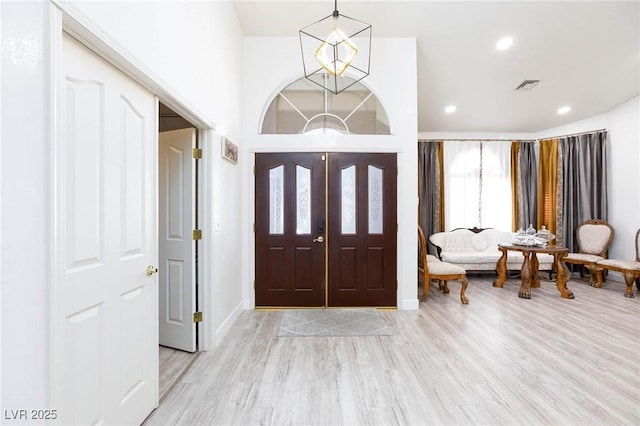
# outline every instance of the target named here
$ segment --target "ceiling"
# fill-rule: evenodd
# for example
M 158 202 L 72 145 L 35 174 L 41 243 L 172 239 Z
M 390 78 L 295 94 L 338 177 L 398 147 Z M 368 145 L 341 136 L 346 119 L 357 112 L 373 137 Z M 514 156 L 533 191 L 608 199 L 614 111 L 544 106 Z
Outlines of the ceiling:
M 514 1 L 492 2 L 479 0 L 471 1 L 436 1 L 342 0 L 337 2 L 340 13 L 372 24 L 374 37 L 415 37 L 417 41 L 418 111 L 418 132 L 536 132 L 603 113 L 640 94 L 640 1 Z M 291 1 L 258 0 L 254 1 L 234 1 L 239 19 L 245 36 L 298 36 L 299 29 L 333 12 L 334 1 L 295 0 Z M 499 52 L 494 45 L 505 35 L 514 38 L 513 47 Z M 515 91 L 518 85 L 528 79 L 541 80 L 532 91 Z M 563 116 L 556 113 L 561 106 L 571 106 L 571 111 Z M 443 112 L 447 105 L 456 105 L 457 111 L 451 114 Z M 372 50 L 372 56 L 385 54 Z M 377 71 L 372 66 L 371 75 Z

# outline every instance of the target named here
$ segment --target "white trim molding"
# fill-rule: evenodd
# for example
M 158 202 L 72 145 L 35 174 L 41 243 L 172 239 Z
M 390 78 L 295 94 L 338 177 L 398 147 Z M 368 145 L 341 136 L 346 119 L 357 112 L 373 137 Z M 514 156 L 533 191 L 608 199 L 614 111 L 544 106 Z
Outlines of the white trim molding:
M 135 81 L 154 94 L 158 96 L 162 103 L 166 105 L 172 110 L 197 127 L 203 129 L 215 128 L 215 124 L 203 119 L 204 115 L 200 113 L 173 89 L 150 69 L 143 64 L 139 60 L 101 28 L 96 25 L 89 19 L 72 3 L 62 0 L 50 0 L 62 13 L 62 26 L 64 30 Z

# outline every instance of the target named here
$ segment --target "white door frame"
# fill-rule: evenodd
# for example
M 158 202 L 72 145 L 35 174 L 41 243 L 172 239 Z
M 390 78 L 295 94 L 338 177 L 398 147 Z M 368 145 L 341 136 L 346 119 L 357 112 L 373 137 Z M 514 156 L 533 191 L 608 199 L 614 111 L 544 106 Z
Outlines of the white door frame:
M 210 304 L 206 303 L 211 294 L 211 272 L 205 259 L 210 259 L 212 248 L 212 231 L 213 195 L 209 188 L 213 188 L 213 148 L 216 144 L 215 125 L 208 121 L 177 93 L 121 46 L 108 34 L 98 27 L 72 4 L 58 0 L 50 0 L 55 7 L 51 7 L 50 46 L 52 52 L 51 77 L 50 81 L 53 86 L 51 103 L 52 109 L 52 125 L 55 141 L 59 141 L 59 122 L 61 97 L 55 83 L 60 77 L 60 61 L 63 31 L 70 34 L 109 63 L 155 95 L 157 99 L 197 127 L 199 145 L 205 154 L 211 153 L 200 163 L 198 177 L 198 209 L 200 220 L 199 226 L 203 231 L 203 239 L 199 251 L 198 275 L 199 279 L 198 294 L 199 308 L 203 313 L 204 320 L 198 324 L 198 351 L 212 350 L 215 343 L 214 334 L 215 330 L 211 323 L 213 316 Z M 56 353 L 56 345 L 62 344 L 54 338 L 59 335 L 61 324 L 51 323 L 51 333 L 54 337 L 51 342 L 52 353 Z M 59 267 L 54 246 L 52 259 L 54 283 L 54 289 L 62 284 L 57 280 Z M 52 406 L 55 406 L 57 388 L 54 380 L 51 384 Z M 52 312 L 56 311 L 58 301 L 55 296 L 50 300 Z M 52 358 L 51 367 L 54 372 L 58 361 Z M 52 183 L 57 171 L 52 167 Z M 53 245 L 57 244 L 55 235 Z

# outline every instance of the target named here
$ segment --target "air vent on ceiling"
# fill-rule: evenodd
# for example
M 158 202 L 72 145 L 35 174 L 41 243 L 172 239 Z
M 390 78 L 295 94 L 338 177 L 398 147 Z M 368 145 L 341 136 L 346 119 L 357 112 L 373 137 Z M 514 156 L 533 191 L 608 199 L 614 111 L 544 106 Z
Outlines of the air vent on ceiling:
M 530 91 L 541 81 L 539 80 L 525 80 L 514 90 L 521 91 Z

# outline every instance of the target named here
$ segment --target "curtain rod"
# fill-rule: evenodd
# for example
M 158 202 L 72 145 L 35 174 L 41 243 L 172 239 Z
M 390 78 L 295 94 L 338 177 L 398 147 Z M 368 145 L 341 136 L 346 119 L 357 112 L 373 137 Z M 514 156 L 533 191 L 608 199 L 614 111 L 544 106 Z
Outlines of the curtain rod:
M 562 136 L 555 136 L 536 139 L 520 139 L 516 138 L 506 139 L 486 139 L 464 138 L 448 138 L 422 139 L 418 139 L 418 142 L 439 141 L 500 141 L 511 142 L 515 141 L 524 142 L 534 142 L 544 140 L 554 139 L 558 139 L 573 136 L 578 136 L 588 134 L 598 133 L 604 131 L 608 129 L 604 128 L 602 129 L 594 130 L 577 133 L 561 135 Z
M 526 142 L 534 142 L 539 139 L 520 139 L 516 138 L 508 139 L 488 139 L 466 138 L 457 138 L 453 139 L 439 138 L 436 139 L 418 139 L 418 142 L 426 142 L 433 141 L 437 142 L 442 141 L 462 141 L 460 142 L 467 141 L 498 141 L 511 142 L 515 141 Z
M 542 140 L 557 139 L 574 136 L 578 136 L 587 134 L 600 133 L 598 132 L 608 131 L 606 130 L 608 129 L 604 128 L 602 129 L 594 130 L 577 133 L 561 135 L 562 136 L 557 136 L 547 137 L 539 139 L 537 140 Z

